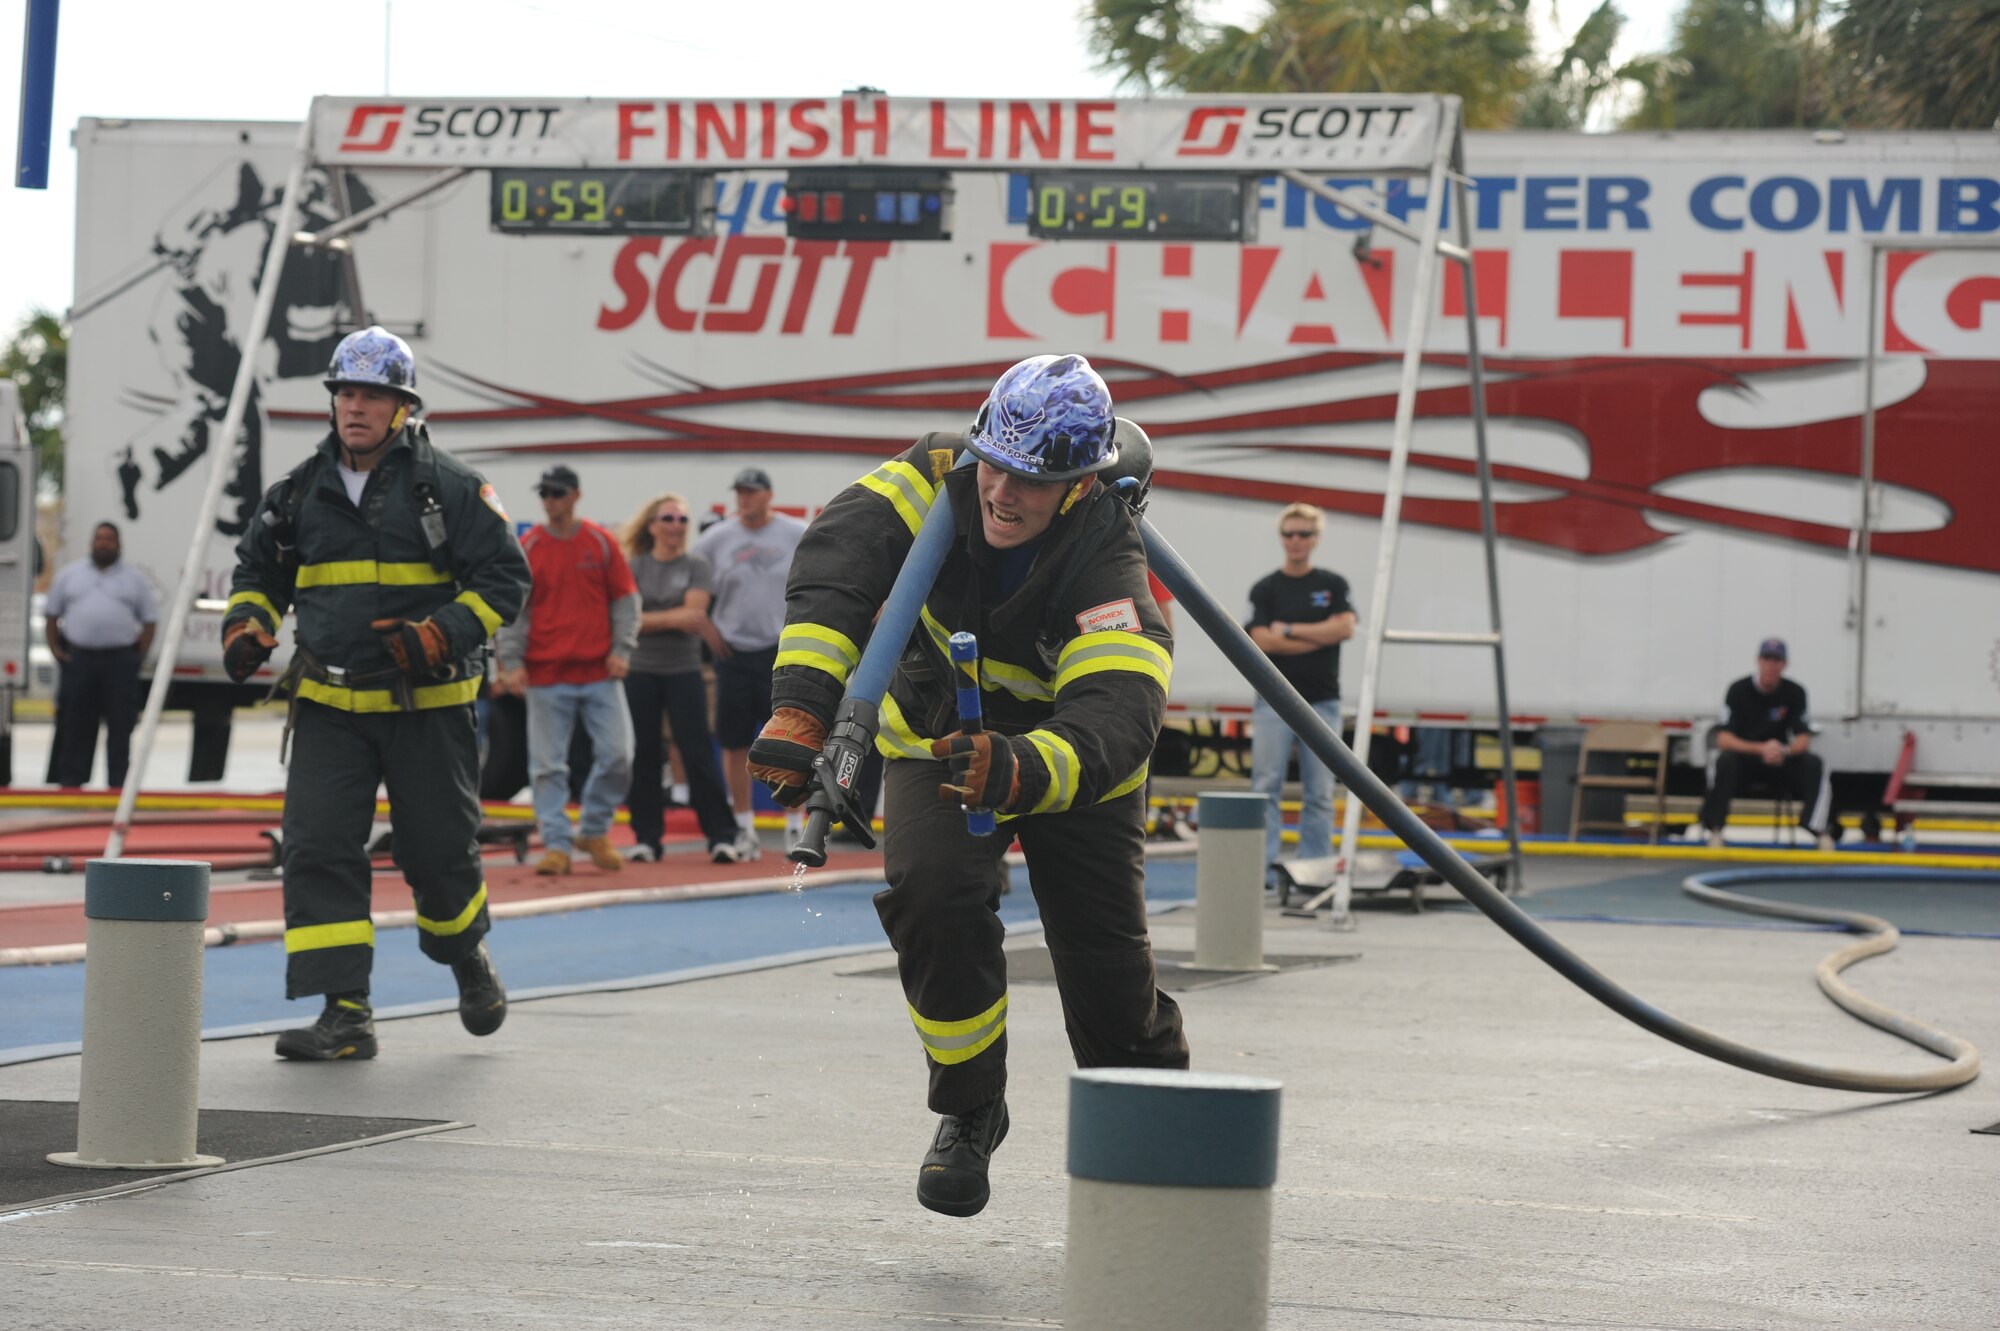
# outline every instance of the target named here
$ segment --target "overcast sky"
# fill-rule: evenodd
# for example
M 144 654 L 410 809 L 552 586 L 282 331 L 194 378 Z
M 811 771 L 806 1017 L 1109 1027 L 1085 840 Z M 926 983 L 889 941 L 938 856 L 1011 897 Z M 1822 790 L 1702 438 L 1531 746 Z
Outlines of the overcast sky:
M 341 6 L 289 0 L 206 0 L 167 6 L 151 0 L 73 0 L 62 6 L 48 190 L 0 190 L 0 336 L 11 331 L 34 305 L 65 311 L 72 301 L 75 170 L 69 134 L 80 117 L 301 120 L 313 95 L 544 96 L 819 96 L 866 84 L 900 95 L 1077 97 L 1110 94 L 1114 80 L 1092 69 L 1078 18 L 1084 0 L 871 0 L 865 5 L 833 6 L 821 0 L 763 0 L 747 9 L 706 0 L 352 0 Z M 23 4 L 0 8 L 0 118 L 11 183 L 17 137 Z M 1629 52 L 1663 46 L 1675 0 L 1623 0 Z M 1213 0 L 1203 16 L 1239 18 L 1262 11 L 1258 0 Z M 1589 13 L 1589 0 L 1566 0 L 1558 12 L 1571 25 Z M 1535 0 L 1536 18 L 1547 27 L 1553 0 Z

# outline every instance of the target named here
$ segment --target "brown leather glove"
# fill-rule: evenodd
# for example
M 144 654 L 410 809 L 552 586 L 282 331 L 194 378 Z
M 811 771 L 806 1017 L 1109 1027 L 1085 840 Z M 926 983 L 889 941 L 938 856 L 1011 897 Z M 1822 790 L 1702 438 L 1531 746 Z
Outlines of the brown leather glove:
M 970 808 L 1009 812 L 1019 795 L 1018 772 L 1013 752 L 1005 737 L 986 732 L 969 735 L 956 732 L 931 742 L 932 757 L 943 758 L 951 767 L 956 784 L 939 785 L 939 800 Z
M 384 646 L 402 672 L 418 679 L 438 678 L 442 669 L 450 660 L 449 646 L 443 630 L 431 619 L 414 622 L 401 618 L 385 618 L 371 621 L 370 628 L 381 636 Z
M 278 641 L 253 618 L 244 618 L 228 624 L 223 629 L 223 658 L 225 670 L 232 681 L 240 684 L 248 681 L 273 653 Z
M 813 766 L 825 742 L 826 726 L 816 718 L 801 709 L 785 707 L 776 710 L 749 749 L 748 774 L 766 785 L 775 801 L 785 808 L 797 807 L 805 802 L 811 791 Z

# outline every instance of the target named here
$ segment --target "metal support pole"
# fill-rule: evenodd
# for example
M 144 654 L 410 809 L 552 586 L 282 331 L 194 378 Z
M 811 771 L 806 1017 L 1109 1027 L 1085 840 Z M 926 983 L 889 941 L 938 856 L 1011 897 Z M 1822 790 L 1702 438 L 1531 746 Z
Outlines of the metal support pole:
M 47 189 L 51 137 L 59 13 L 59 0 L 28 0 L 24 17 L 20 112 L 17 142 L 16 188 Z
M 1067 1162 L 1070 1182 L 1062 1325 L 1072 1331 L 1262 1331 L 1268 1325 L 1272 1191 L 1277 1172 L 1281 1084 L 1275 1080 L 1174 1070 L 1105 1068 L 1076 1071 L 1071 1078 Z
M 1468 339 L 1468 360 L 1479 488 L 1482 539 L 1495 676 L 1503 782 L 1508 806 L 1507 829 L 1510 863 L 1509 889 L 1519 891 L 1524 878 L 1520 843 L 1519 811 L 1497 562 L 1497 529 L 1488 441 L 1485 386 L 1479 338 L 1477 281 L 1471 253 L 1470 196 L 1463 173 L 1463 134 L 1454 130 L 1451 157 L 1457 200 L 1456 226 L 1466 255 L 1460 266 Z
M 87 920 L 84 1028 L 76 1151 L 48 1154 L 51 1163 L 94 1169 L 166 1169 L 222 1164 L 221 1158 L 196 1154 L 204 934 L 208 906 L 209 866 L 202 862 L 152 860 L 94 861 L 86 868 L 85 913 Z
M 295 152 L 257 288 L 257 297 L 249 325 L 243 330 L 238 370 L 221 428 L 209 438 L 209 472 L 203 496 L 195 515 L 188 551 L 176 592 L 168 598 L 169 611 L 140 728 L 105 848 L 105 859 L 120 858 L 146 771 L 186 626 L 200 583 L 201 572 L 254 383 L 259 350 L 272 315 L 280 278 L 298 214 L 304 176 L 311 157 L 311 116 L 301 126 Z
M 472 168 L 454 168 L 442 172 L 404 195 L 375 205 L 359 213 L 341 218 L 317 232 L 301 232 L 293 235 L 293 243 L 308 247 L 329 247 L 331 242 L 469 175 Z M 293 234 L 288 231 L 280 234 Z
M 1354 752 L 1364 766 L 1369 755 L 1381 660 L 1415 411 L 1415 402 L 1434 292 L 1445 201 L 1444 185 L 1448 154 L 1455 140 L 1459 114 L 1458 99 L 1446 98 L 1447 111 L 1432 158 L 1422 238 L 1418 250 L 1411 304 L 1411 317 L 1398 392 L 1388 479 L 1383 501 L 1376 570 L 1367 620 L 1361 690 L 1356 714 Z M 1353 929 L 1351 902 L 1354 860 L 1362 811 L 1362 805 L 1347 792 L 1336 882 L 1331 890 L 1330 929 Z

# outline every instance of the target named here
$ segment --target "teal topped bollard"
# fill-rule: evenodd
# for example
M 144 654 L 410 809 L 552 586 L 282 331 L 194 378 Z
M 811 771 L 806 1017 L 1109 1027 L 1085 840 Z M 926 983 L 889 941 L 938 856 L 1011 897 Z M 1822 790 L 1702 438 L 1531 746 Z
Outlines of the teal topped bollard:
M 1261 794 L 1238 792 L 1203 792 L 1197 798 L 1198 843 L 1195 958 L 1188 969 L 1225 972 L 1252 972 L 1276 970 L 1262 959 L 1262 937 L 1266 866 L 1264 859 L 1269 800 Z
M 110 1169 L 189 1168 L 221 1164 L 223 1159 L 196 1153 L 203 963 L 203 931 L 208 912 L 209 864 L 194 861 L 121 859 L 88 861 L 85 886 L 86 938 L 84 1020 L 77 1151 L 49 1154 L 52 1163 L 83 1168 Z
M 1175 1070 L 1098 1068 L 1078 1071 L 1071 1078 L 1068 1154 L 1070 1189 L 1062 1325 L 1069 1331 L 1260 1331 L 1268 1322 L 1272 1188 L 1277 1174 L 1281 1083 L 1270 1079 Z

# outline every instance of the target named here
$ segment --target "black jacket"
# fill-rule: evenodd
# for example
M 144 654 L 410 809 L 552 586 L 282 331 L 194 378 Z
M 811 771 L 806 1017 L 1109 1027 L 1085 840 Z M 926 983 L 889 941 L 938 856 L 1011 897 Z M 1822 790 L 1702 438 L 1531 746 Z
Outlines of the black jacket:
M 815 519 L 794 555 L 787 588 L 787 619 L 773 680 L 773 707 L 796 707 L 829 722 L 865 646 L 873 617 L 886 598 L 940 487 L 953 507 L 958 532 L 882 706 L 878 749 L 890 758 L 929 758 L 929 741 L 959 728 L 947 641 L 953 631 L 970 630 L 980 639 L 985 727 L 1008 738 L 1021 777 L 1017 813 L 1058 811 L 1119 796 L 1142 784 L 1162 718 L 1171 672 L 1172 639 L 1150 591 L 1136 519 L 1124 502 L 1100 484 L 1057 517 L 1022 586 L 997 604 L 987 605 L 981 582 L 995 555 L 983 539 L 974 467 L 952 468 L 960 436 L 932 434 L 846 489 Z
M 386 681 L 396 665 L 369 623 L 379 618 L 431 619 L 443 630 L 458 668 L 450 681 L 421 685 L 413 691 L 416 710 L 470 703 L 480 685 L 480 652 L 493 632 L 519 614 L 530 584 L 526 558 L 490 487 L 471 469 L 429 443 L 420 423 L 401 430 L 367 480 L 358 509 L 349 499 L 336 467 L 338 440 L 331 432 L 310 457 L 268 492 L 258 517 L 240 540 L 225 625 L 254 616 L 274 635 L 288 609 L 297 611 L 296 642 L 320 663 L 373 682 L 359 687 L 309 676 L 298 681 L 299 696 L 345 711 L 399 711 Z M 420 517 L 420 489 L 434 488 L 447 531 L 447 568 L 434 567 Z M 279 545 L 286 529 L 292 529 L 297 553 L 289 559 Z M 418 443 L 435 463 L 420 461 Z

